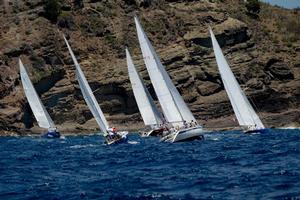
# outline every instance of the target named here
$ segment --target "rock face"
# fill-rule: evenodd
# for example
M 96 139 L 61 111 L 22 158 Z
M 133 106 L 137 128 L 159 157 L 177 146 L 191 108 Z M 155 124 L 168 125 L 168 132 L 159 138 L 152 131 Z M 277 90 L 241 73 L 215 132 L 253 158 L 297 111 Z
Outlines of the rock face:
M 135 63 L 154 99 L 157 99 L 144 66 L 135 31 L 133 16 L 137 14 L 147 34 L 176 86 L 199 121 L 213 127 L 221 126 L 221 124 L 236 125 L 231 107 L 220 78 L 212 49 L 207 26 L 211 26 L 233 71 L 245 92 L 261 113 L 263 121 L 269 126 L 299 124 L 300 80 L 299 36 L 295 39 L 291 47 L 282 41 L 273 42 L 271 34 L 266 34 L 265 28 L 269 24 L 263 17 L 259 20 L 251 18 L 243 12 L 243 3 L 237 1 L 213 3 L 209 1 L 143 1 L 139 0 L 125 1 L 121 0 L 85 1 L 79 7 L 75 1 L 63 1 L 62 10 L 57 23 L 52 23 L 44 17 L 43 0 L 26 0 L 24 1 L 12 1 L 8 4 L 0 4 L 0 36 L 0 127 L 0 133 L 23 133 L 25 128 L 34 132 L 36 124 L 24 95 L 19 76 L 18 58 L 22 59 L 42 100 L 53 119 L 63 132 L 83 132 L 99 130 L 83 99 L 75 77 L 73 64 L 61 35 L 66 35 L 100 105 L 111 124 L 130 129 L 143 127 L 128 78 L 125 56 L 125 45 L 129 47 Z M 275 8 L 278 15 L 299 18 L 299 13 Z M 262 9 L 275 9 L 265 4 Z M 219 123 L 223 118 L 225 122 Z

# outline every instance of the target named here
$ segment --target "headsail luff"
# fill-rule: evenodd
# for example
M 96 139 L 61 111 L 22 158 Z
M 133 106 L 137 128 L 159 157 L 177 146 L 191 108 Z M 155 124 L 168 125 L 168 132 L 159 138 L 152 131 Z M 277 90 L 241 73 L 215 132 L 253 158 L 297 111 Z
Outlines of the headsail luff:
M 167 121 L 174 124 L 182 125 L 184 120 L 188 122 L 194 120 L 192 121 L 196 121 L 193 115 L 187 106 L 176 88 L 172 82 L 168 74 L 165 69 L 161 63 L 159 58 L 145 33 L 144 32 L 136 16 L 134 19 L 135 21 L 137 32 L 138 37 L 145 64 L 155 91 L 157 95 Z
M 265 128 L 263 124 L 251 105 L 243 91 L 241 89 L 224 56 L 220 47 L 210 27 L 209 30 L 211 37 L 213 48 L 217 63 L 219 71 L 221 75 L 224 86 L 229 98 L 234 111 L 240 125 L 243 126 L 252 126 L 257 128 L 255 129 L 261 129 Z
M 126 49 L 126 55 L 128 70 L 129 76 L 131 83 L 133 91 L 137 104 L 145 125 L 155 126 L 159 126 L 162 122 L 161 116 L 152 98 L 144 84 L 135 67 L 129 52 L 127 48 Z
M 24 66 L 21 60 L 22 59 L 19 59 L 19 63 L 21 79 L 24 91 L 32 111 L 40 127 L 50 129 L 56 129 L 55 125 L 53 121 L 42 103 L 32 83 Z
M 87 81 L 73 52 L 68 42 L 65 37 L 66 36 L 63 36 L 71 56 L 76 68 L 76 77 L 79 83 L 80 88 L 84 98 L 93 115 L 97 122 L 102 132 L 106 135 L 108 132 L 109 126 L 101 109 L 89 85 Z

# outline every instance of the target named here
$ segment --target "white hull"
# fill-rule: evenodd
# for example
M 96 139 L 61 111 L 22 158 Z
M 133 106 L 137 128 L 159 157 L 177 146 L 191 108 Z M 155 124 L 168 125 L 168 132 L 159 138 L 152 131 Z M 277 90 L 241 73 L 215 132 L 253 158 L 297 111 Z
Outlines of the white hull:
M 127 142 L 127 134 L 123 135 L 122 135 L 118 133 L 118 137 L 116 137 L 112 139 L 107 140 L 106 138 L 106 144 L 109 145 L 120 143 L 124 143 Z
M 162 138 L 161 141 L 170 142 L 172 143 L 177 142 L 190 140 L 197 139 L 203 139 L 203 136 L 204 132 L 202 128 L 203 127 L 192 127 L 190 128 L 182 129 L 178 131 L 176 131 Z

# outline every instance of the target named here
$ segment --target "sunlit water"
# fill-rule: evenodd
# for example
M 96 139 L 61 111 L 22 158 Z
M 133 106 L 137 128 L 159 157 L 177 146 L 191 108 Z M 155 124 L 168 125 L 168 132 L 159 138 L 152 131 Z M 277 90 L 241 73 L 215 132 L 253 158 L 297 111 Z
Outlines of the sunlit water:
M 172 144 L 159 142 L 159 138 L 142 138 L 134 134 L 129 136 L 129 142 L 125 144 L 105 146 L 101 136 L 73 136 L 55 140 L 27 137 L 0 137 L 0 199 L 283 199 L 300 198 L 300 130 L 274 130 L 268 134 L 246 135 L 239 132 L 227 132 L 205 135 L 205 140 Z

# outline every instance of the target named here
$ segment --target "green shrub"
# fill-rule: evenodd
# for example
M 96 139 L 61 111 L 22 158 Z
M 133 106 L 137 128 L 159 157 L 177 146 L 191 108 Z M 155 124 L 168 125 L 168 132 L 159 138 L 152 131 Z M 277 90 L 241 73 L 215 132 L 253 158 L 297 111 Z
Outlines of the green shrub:
M 99 37 L 103 37 L 105 34 L 106 29 L 106 25 L 105 21 L 104 21 L 97 17 L 93 17 L 91 16 L 86 19 L 81 21 L 80 26 L 83 32 L 94 35 L 94 36 Z
M 51 21 L 54 22 L 56 22 L 59 15 L 60 15 L 61 11 L 61 5 L 59 1 L 60 0 L 44 0 L 44 7 L 45 17 Z
M 83 0 L 74 0 L 74 5 L 75 9 L 80 9 L 84 7 L 84 5 Z
M 63 28 L 74 29 L 75 25 L 73 17 L 70 11 L 62 11 L 60 15 L 58 17 L 57 22 L 58 20 L 58 25 Z
M 245 5 L 248 12 L 254 14 L 258 14 L 260 11 L 260 2 L 257 0 L 247 0 L 246 5 Z

